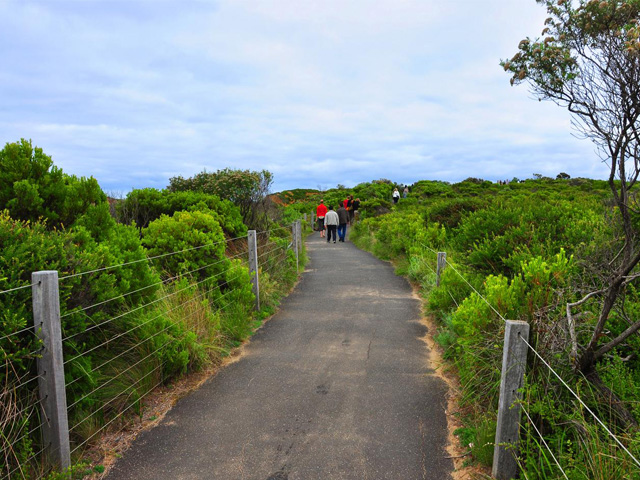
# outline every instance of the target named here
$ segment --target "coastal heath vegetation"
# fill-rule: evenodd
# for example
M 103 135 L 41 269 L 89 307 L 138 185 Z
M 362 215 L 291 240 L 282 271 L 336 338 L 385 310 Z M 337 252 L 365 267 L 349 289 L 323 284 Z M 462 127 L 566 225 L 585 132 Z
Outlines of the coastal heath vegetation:
M 312 212 L 320 198 L 336 203 L 348 195 L 361 196 L 361 218 L 350 231 L 350 241 L 383 259 L 393 261 L 398 274 L 407 275 L 422 291 L 426 313 L 434 318 L 437 325 L 435 337 L 451 370 L 460 378 L 460 416 L 463 426 L 457 433 L 463 447 L 470 452 L 466 462 L 488 467 L 492 464 L 500 379 L 505 319 L 527 321 L 531 327 L 531 344 L 541 356 L 529 354 L 523 404 L 531 420 L 523 415 L 519 461 L 526 478 L 546 479 L 567 478 L 640 478 L 636 464 L 599 425 L 541 360 L 549 364 L 636 457 L 640 454 L 637 396 L 640 385 L 640 340 L 636 334 L 628 337 L 595 365 L 598 381 L 584 375 L 576 366 L 577 354 L 585 349 L 596 327 L 600 305 L 596 297 L 568 322 L 567 305 L 580 300 L 587 292 L 604 288 L 610 253 L 621 249 L 619 214 L 608 181 L 574 178 L 562 171 L 555 179 L 535 174 L 530 178 L 497 183 L 472 177 L 456 184 L 424 180 L 411 185 L 409 196 L 395 205 L 390 203 L 394 183 L 385 181 L 301 194 L 285 208 L 297 212 Z M 612 321 L 600 340 L 604 342 L 623 333 L 640 309 L 640 294 L 632 281 L 625 289 L 625 303 L 613 311 Z M 436 252 L 447 252 L 447 262 L 436 289 Z M 558 459 L 558 467 L 544 442 Z
M 124 199 L 107 198 L 95 179 L 65 174 L 42 150 L 23 138 L 0 149 L 0 291 L 9 291 L 0 296 L 0 430 L 2 437 L 0 476 L 11 478 L 58 478 L 42 455 L 36 362 L 42 348 L 32 325 L 31 272 L 46 270 L 58 270 L 65 377 L 72 455 L 71 478 L 92 470 L 82 459 L 104 432 L 124 428 L 130 420 L 144 416 L 144 397 L 180 376 L 219 363 L 269 316 L 297 279 L 295 256 L 290 248 L 290 230 L 274 220 L 266 195 L 271 179 L 270 173 L 226 169 L 216 174 L 203 173 L 196 178 L 216 178 L 229 194 L 222 198 L 209 188 L 184 179 L 163 190 L 147 189 L 130 191 Z M 261 260 L 261 310 L 256 312 L 247 260 L 247 230 L 258 225 L 263 228 L 258 244 Z M 245 210 L 252 205 L 259 207 L 253 217 Z

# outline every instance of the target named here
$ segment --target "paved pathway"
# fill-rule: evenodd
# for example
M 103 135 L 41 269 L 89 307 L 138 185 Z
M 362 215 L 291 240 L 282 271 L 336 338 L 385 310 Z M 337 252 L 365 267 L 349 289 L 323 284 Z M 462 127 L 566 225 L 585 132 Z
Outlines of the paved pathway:
M 226 367 L 191 395 L 180 400 L 157 427 L 141 434 L 108 476 L 108 480 L 143 479 L 314 480 L 344 479 L 447 480 L 453 467 L 446 455 L 445 385 L 429 371 L 426 346 L 420 339 L 426 332 L 420 321 L 420 304 L 403 278 L 395 276 L 391 267 L 348 243 L 329 244 L 316 233 L 306 240 L 311 261 L 294 291 L 283 301 L 280 311 L 255 334 L 240 360 Z

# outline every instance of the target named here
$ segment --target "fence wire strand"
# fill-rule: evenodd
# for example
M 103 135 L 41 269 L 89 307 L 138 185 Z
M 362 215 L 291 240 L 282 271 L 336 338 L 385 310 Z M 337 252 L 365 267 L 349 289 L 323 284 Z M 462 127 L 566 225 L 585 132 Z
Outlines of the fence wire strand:
M 109 299 L 83 308 L 71 311 L 61 316 L 62 319 L 73 314 L 83 312 L 92 308 L 94 308 L 131 295 L 152 287 L 167 284 L 174 280 L 185 277 L 209 267 L 219 264 L 227 260 L 232 260 L 245 254 L 245 252 L 240 253 L 230 257 L 225 257 L 209 264 L 190 271 L 166 279 L 146 286 L 141 288 Z M 73 337 L 70 336 L 63 339 L 63 341 Z
M 27 284 L 29 285 L 25 285 L 9 289 L 2 291 L 0 291 L 0 295 L 3 294 L 12 292 L 28 288 L 33 287 L 33 284 Z
M 26 459 L 23 463 L 26 464 L 40 456 L 46 450 L 51 446 L 51 442 L 45 446 L 38 452 L 32 455 Z M 10 472 L 6 478 L 11 478 L 14 473 L 20 471 L 23 479 L 29 478 L 24 474 L 23 464 L 21 463 L 20 465 Z M 36 478 L 42 478 L 42 475 L 40 475 Z
M 640 462 L 624 445 L 618 438 L 581 399 L 574 391 L 548 363 L 529 343 L 529 342 L 519 335 L 519 337 L 529 348 L 558 379 L 571 393 L 578 401 L 603 428 L 629 456 L 640 468 Z
M 429 246 L 424 244 L 425 243 L 419 242 L 418 242 L 421 246 L 431 251 L 432 253 L 437 254 L 438 252 Z
M 138 347 L 147 341 L 164 332 L 168 329 L 175 326 L 177 324 L 171 323 L 162 330 L 146 338 L 140 342 L 134 345 L 125 351 L 111 358 L 100 365 L 87 372 L 89 374 L 99 370 L 111 362 L 121 357 L 132 350 Z M 169 313 L 180 308 L 193 301 L 198 300 L 215 289 L 215 286 L 214 288 L 199 294 L 178 305 L 155 317 L 154 320 L 160 318 Z M 67 388 L 78 381 L 83 377 L 79 377 L 66 384 Z M 99 387 L 90 393 L 93 393 L 98 390 L 101 387 Z M 77 401 L 72 406 L 78 403 Z
M 120 414 L 112 419 L 86 439 L 82 443 L 78 445 L 72 450 L 71 449 L 71 454 L 75 453 L 79 449 L 89 442 L 95 436 L 106 428 L 112 423 L 118 419 L 126 412 L 131 408 L 137 403 L 141 401 L 147 395 L 165 381 L 162 379 L 152 387 L 146 392 L 133 402 L 122 410 Z M 165 364 L 163 362 L 162 366 Z
M 159 315 L 154 317 L 147 321 L 137 325 L 134 327 L 117 335 L 98 345 L 64 362 L 65 365 L 113 341 L 149 323 L 182 306 L 192 300 L 192 298 L 181 304 Z M 216 278 L 220 275 L 217 275 L 196 283 L 164 297 L 159 300 L 163 300 L 171 296 L 198 285 L 213 278 Z M 238 275 L 230 280 L 234 280 L 241 275 Z
M 138 263 L 146 262 L 160 258 L 196 250 L 207 247 L 211 247 L 243 238 L 246 238 L 243 236 L 241 237 L 237 237 L 207 244 L 182 250 L 149 257 L 142 259 L 106 267 L 64 276 L 59 278 L 60 281 L 67 279 L 85 275 L 113 269 Z
M 284 248 L 280 246 L 277 246 L 273 248 L 257 256 L 259 257 L 256 258 L 260 259 L 268 255 L 269 255 L 275 251 L 279 250 Z
M 71 451 L 72 454 L 79 448 L 85 444 L 98 433 L 103 430 L 114 421 L 119 418 L 134 405 L 140 401 L 148 394 L 160 385 L 164 380 L 164 378 L 148 390 L 134 402 L 120 412 L 120 414 L 115 417 Z M 171 343 L 182 340 L 190 331 L 185 331 L 180 338 L 173 338 L 169 340 L 164 344 L 153 352 L 130 367 L 131 368 L 166 346 Z M 157 366 L 134 384 L 133 384 L 126 388 L 128 389 L 138 383 L 159 368 L 163 367 L 167 362 L 166 359 L 163 363 Z M 97 412 L 97 410 L 85 418 L 69 429 L 70 432 Z M 220 312 L 223 307 L 222 307 L 213 312 L 215 313 Z M 220 297 L 222 298 L 232 292 L 231 291 Z M 101 387 L 107 384 L 105 382 Z M 99 389 L 95 389 L 93 393 Z M 114 398 L 108 403 L 116 399 Z M 227 306 L 230 302 L 224 305 Z M 106 404 L 100 407 L 103 408 Z M 121 374 L 128 370 L 121 372 Z M 174 324 L 170 326 L 176 326 Z
M 171 343 L 182 340 L 190 331 L 185 331 L 181 337 L 170 339 L 161 346 L 137 362 L 121 372 L 116 376 L 109 379 L 109 380 L 85 395 L 66 408 L 69 410 L 83 400 L 107 385 L 112 381 L 144 361 Z M 88 419 L 99 410 L 116 400 L 119 397 L 115 397 L 106 403 L 102 405 L 96 410 L 77 423 L 72 427 L 68 428 L 70 433 L 79 425 Z M 172 327 L 176 327 L 176 323 L 172 323 L 162 330 L 153 335 L 154 337 Z M 215 310 L 214 313 L 219 313 L 231 303 L 230 301 L 223 306 Z M 129 389 L 151 373 L 151 371 L 135 383 L 127 387 L 125 391 Z M 234 291 L 230 291 L 225 294 L 220 296 L 219 299 L 223 298 Z M 131 348 L 137 347 L 152 337 L 150 337 Z M 179 306 L 182 306 L 195 299 L 190 299 Z M 194 312 L 186 316 L 185 319 L 191 316 L 196 312 Z M 165 362 L 159 366 L 164 366 Z M 156 367 L 155 370 L 160 367 Z
M 41 378 L 45 378 L 43 376 L 38 374 L 39 375 L 34 376 L 27 380 L 15 386 L 11 386 L 11 388 L 16 390 L 20 389 L 29 384 Z
M 566 480 L 569 480 L 563 468 L 562 467 L 541 433 L 530 416 L 526 408 L 522 404 L 521 407 L 529 421 L 532 426 L 540 438 L 545 447 L 552 457 L 555 463 L 563 475 Z
M 446 258 L 445 260 L 446 264 L 452 268 L 453 270 L 478 296 L 480 298 L 489 306 L 494 313 L 505 322 L 507 321 L 493 305 L 470 283 Z
M 82 331 L 66 337 L 62 339 L 63 342 L 111 322 L 152 305 L 160 302 L 170 297 L 208 281 L 219 277 L 226 273 L 226 271 L 224 271 L 200 281 L 183 288 L 147 303 L 147 304 L 137 307 L 100 323 L 87 328 Z M 135 329 L 149 322 L 147 322 L 134 327 Z M 72 360 L 69 360 L 64 363 L 66 364 Z M 125 332 L 120 335 L 121 336 L 128 332 Z M 85 354 L 90 352 L 91 351 L 84 352 Z M 105 343 L 105 344 L 112 340 L 112 339 Z M 77 356 L 72 359 L 78 358 Z
M 543 363 L 561 382 L 582 405 L 599 424 L 604 428 L 608 435 L 612 437 L 615 441 L 629 456 L 640 468 L 640 462 L 624 445 L 617 437 L 578 396 L 560 376 L 528 342 L 520 336 L 519 337 L 529 348 Z M 472 290 L 480 298 L 505 322 L 507 321 L 465 277 L 445 258 L 446 263 Z M 437 252 L 431 248 L 421 243 L 422 246 L 437 254 Z M 451 299 L 458 305 L 454 298 Z
M 238 240 L 247 237 L 243 236 L 146 258 L 67 275 L 60 277 L 59 281 L 110 270 L 204 248 Z M 86 311 L 135 294 L 156 286 L 164 284 L 183 276 L 195 273 L 219 263 L 246 255 L 247 252 L 243 251 L 231 257 L 227 257 L 191 271 L 123 294 L 64 314 L 61 318 Z M 97 324 L 89 327 L 84 331 L 65 337 L 63 341 L 69 340 L 88 331 L 104 325 L 124 316 L 152 305 L 179 293 L 221 276 L 228 272 L 224 271 L 158 299 Z M 110 343 L 124 335 L 170 312 L 197 300 L 214 290 L 215 287 L 188 300 L 156 317 L 114 337 L 64 362 L 65 365 L 89 353 Z M 85 445 L 98 434 L 103 431 L 166 380 L 161 373 L 161 380 L 130 404 L 122 411 L 72 450 L 72 454 Z M 286 251 L 287 246 L 281 246 L 276 242 L 268 241 L 269 236 L 276 232 L 290 232 L 285 226 L 256 233 L 260 235 L 267 235 L 267 241 L 262 248 L 266 250 L 258 258 L 272 255 L 279 250 Z M 113 398 L 98 408 L 91 416 L 132 390 L 143 380 L 165 365 L 165 361 L 124 389 L 119 396 Z M 177 324 L 172 323 L 161 331 L 156 333 L 104 363 L 87 372 L 91 373 L 102 368 L 108 363 L 128 353 L 152 338 L 163 333 Z M 180 341 L 190 330 L 186 330 L 180 338 L 171 338 L 161 346 L 114 377 L 110 378 L 108 383 L 121 376 L 172 342 Z M 27 464 L 38 457 L 52 445 L 50 444 L 28 458 L 9 473 L 10 476 L 20 471 L 24 477 Z M 223 304 L 219 301 L 233 293 L 232 289 L 215 299 L 219 306 L 213 314 L 221 313 L 234 302 L 228 301 Z M 35 413 L 42 400 L 38 399 L 30 403 L 29 407 L 21 410 L 20 414 L 31 418 Z M 35 334 L 34 327 L 30 326 L 0 337 L 0 341 L 31 331 Z M 11 446 L 34 434 L 42 425 L 37 425 L 12 443 Z M 107 384 L 107 382 L 79 399 L 66 408 L 69 410 Z M 0 295 L 33 287 L 33 283 L 1 291 Z M 15 388 L 22 388 L 42 377 L 38 375 L 27 380 Z M 69 429 L 70 433 L 90 417 L 89 415 Z M 79 377 L 65 386 L 69 387 L 83 377 Z M 238 275 L 231 279 L 225 280 L 227 284 L 242 275 Z M 191 312 L 186 318 L 193 315 L 197 312 Z M 131 397 L 132 392 L 126 396 Z
M 11 333 L 4 336 L 0 337 L 0 341 L 4 340 L 13 336 L 18 335 L 22 333 L 30 331 L 31 332 L 35 335 L 36 335 L 35 327 L 33 326 L 29 326 L 17 331 Z

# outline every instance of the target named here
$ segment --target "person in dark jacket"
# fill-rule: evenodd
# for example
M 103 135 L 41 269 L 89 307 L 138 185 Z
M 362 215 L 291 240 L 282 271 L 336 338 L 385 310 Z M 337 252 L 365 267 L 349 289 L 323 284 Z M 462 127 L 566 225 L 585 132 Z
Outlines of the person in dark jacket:
M 356 198 L 353 202 L 351 211 L 349 211 L 350 217 L 350 225 L 352 225 L 358 220 L 360 204 L 360 199 Z
M 339 222 L 337 230 L 338 236 L 340 242 L 344 242 L 346 234 L 347 224 L 349 221 L 349 212 L 341 204 L 337 211 Z

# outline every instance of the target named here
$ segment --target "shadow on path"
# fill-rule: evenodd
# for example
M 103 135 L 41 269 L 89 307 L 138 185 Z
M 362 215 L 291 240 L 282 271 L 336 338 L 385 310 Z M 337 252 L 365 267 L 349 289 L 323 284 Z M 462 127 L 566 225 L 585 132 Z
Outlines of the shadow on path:
M 180 400 L 156 428 L 142 433 L 109 474 L 108 480 L 140 479 L 222 479 L 271 480 L 384 479 L 405 480 L 422 479 L 447 480 L 453 467 L 445 452 L 447 435 L 445 385 L 429 371 L 426 346 L 420 339 L 426 332 L 420 321 L 420 304 L 405 279 L 394 275 L 392 267 L 348 243 L 329 244 L 316 233 L 306 239 L 310 262 L 295 290 L 283 302 L 279 312 L 255 334 L 240 360 L 226 367 L 191 395 Z

